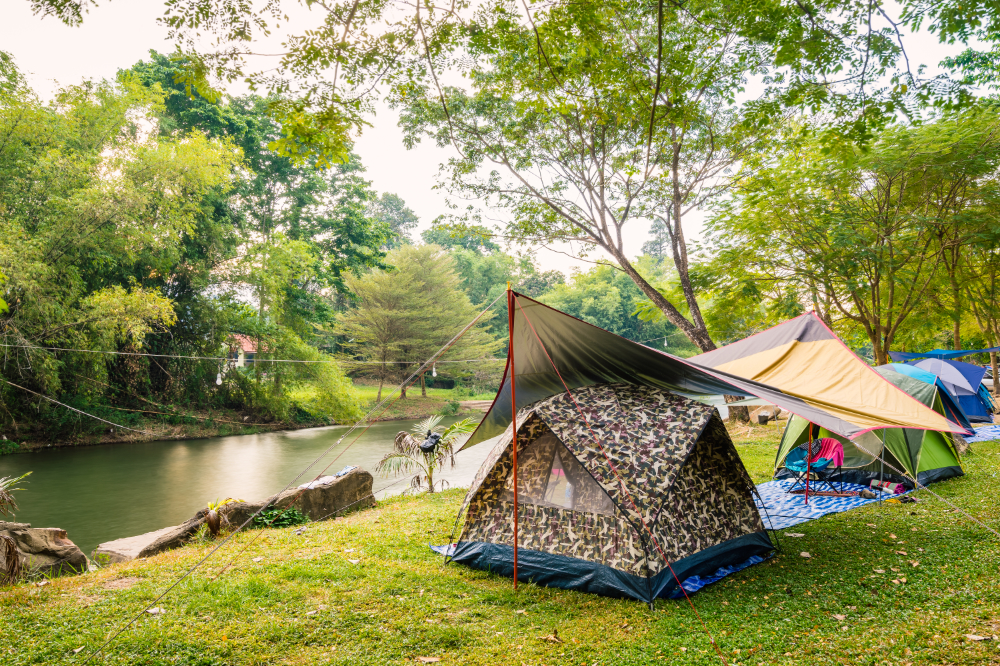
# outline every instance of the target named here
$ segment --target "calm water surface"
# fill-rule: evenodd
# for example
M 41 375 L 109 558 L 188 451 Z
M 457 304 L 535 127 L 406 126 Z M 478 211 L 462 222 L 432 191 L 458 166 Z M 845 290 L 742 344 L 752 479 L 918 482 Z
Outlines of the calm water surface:
M 263 499 L 279 491 L 322 452 L 345 434 L 346 426 L 191 440 L 56 449 L 0 457 L 0 477 L 33 472 L 16 495 L 20 507 L 15 520 L 39 527 L 60 527 L 88 555 L 101 542 L 144 533 L 183 522 L 215 498 Z M 328 474 L 353 464 L 374 473 L 375 464 L 387 453 L 397 432 L 409 429 L 416 421 L 394 421 L 375 424 L 348 448 L 348 443 L 358 435 L 356 430 L 295 484 L 307 483 L 332 461 Z M 443 475 L 454 486 L 468 486 L 491 446 L 482 443 L 457 455 L 457 467 Z M 376 491 L 396 480 L 375 476 Z M 402 492 L 409 484 L 405 481 L 388 489 L 384 494 Z

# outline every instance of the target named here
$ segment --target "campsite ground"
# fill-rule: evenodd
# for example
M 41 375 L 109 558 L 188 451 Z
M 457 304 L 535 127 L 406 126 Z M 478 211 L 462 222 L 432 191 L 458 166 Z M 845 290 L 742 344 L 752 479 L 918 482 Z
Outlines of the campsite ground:
M 918 504 L 877 504 L 797 526 L 781 537 L 782 550 L 774 558 L 710 586 L 693 597 L 698 616 L 685 601 L 657 601 L 655 613 L 638 603 L 524 584 L 515 593 L 509 580 L 457 566 L 446 566 L 426 545 L 447 542 L 463 492 L 453 491 L 430 496 L 389 499 L 373 509 L 330 522 L 313 524 L 301 535 L 293 528 L 243 534 L 157 604 L 164 614 L 144 614 L 94 664 L 413 664 L 421 657 L 439 657 L 442 664 L 721 664 L 698 621 L 701 617 L 730 664 L 979 664 L 1000 662 L 1000 578 L 997 539 L 923 490 Z M 80 577 L 58 579 L 45 586 L 23 585 L 0 592 L 0 652 L 3 664 L 82 663 L 110 632 L 142 609 L 212 548 L 201 542 L 151 559 L 112 566 Z M 995 527 L 1000 501 L 995 489 L 1000 443 L 975 444 L 966 460 L 967 476 L 935 485 L 933 490 Z M 772 426 L 733 434 L 754 480 L 767 480 L 779 430 Z M 219 575 L 233 557 L 234 567 Z M 967 633 L 993 640 L 971 640 Z

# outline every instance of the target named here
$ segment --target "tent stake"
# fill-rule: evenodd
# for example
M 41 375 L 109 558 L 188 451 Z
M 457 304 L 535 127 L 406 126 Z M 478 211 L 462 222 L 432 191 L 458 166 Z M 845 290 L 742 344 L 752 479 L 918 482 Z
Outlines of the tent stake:
M 514 295 L 508 281 L 508 303 L 509 337 L 510 379 L 512 418 L 513 448 L 513 477 L 514 499 L 514 536 L 513 570 L 514 586 L 515 592 L 518 584 L 518 496 L 517 430 L 516 415 L 517 410 L 515 396 L 515 374 L 513 341 L 514 319 Z

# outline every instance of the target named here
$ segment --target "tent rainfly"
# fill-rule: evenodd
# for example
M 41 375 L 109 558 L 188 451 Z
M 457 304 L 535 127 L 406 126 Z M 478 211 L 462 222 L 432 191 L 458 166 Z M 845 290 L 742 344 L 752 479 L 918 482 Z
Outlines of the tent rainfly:
M 768 385 L 799 401 L 799 405 L 787 407 L 779 403 L 775 404 L 833 433 L 852 440 L 870 431 L 886 428 L 904 428 L 960 433 L 966 429 L 931 409 L 888 381 L 855 354 L 814 314 L 810 312 L 725 347 L 693 357 L 689 361 L 699 366 Z
M 950 359 L 929 358 L 929 359 L 909 361 L 906 365 L 921 369 L 938 377 L 952 397 L 957 401 L 968 420 L 974 422 L 993 423 L 993 402 L 988 391 L 982 384 L 986 369 L 980 366 Z
M 820 425 L 849 437 L 915 417 L 925 428 L 959 428 L 904 394 L 898 410 L 836 412 L 802 395 L 693 363 L 627 340 L 513 292 L 508 292 L 509 334 L 508 359 L 502 385 L 487 415 L 463 448 L 499 436 L 463 503 L 464 522 L 452 555 L 454 561 L 506 575 L 543 584 L 647 601 L 669 594 L 688 577 L 749 563 L 772 548 L 752 500 L 753 487 L 715 408 L 704 403 L 709 395 L 756 396 L 795 414 L 811 414 Z

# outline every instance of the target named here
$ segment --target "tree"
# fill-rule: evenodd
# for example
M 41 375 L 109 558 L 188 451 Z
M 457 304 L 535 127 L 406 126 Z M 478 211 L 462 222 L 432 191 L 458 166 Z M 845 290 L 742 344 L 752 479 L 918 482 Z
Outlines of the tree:
M 383 193 L 372 205 L 371 217 L 388 228 L 392 234 L 388 244 L 390 249 L 397 248 L 404 244 L 409 244 L 413 242 L 409 235 L 419 222 L 419 218 L 411 209 L 407 207 L 404 200 L 397 195 L 389 193 Z
M 375 269 L 360 277 L 350 277 L 348 283 L 357 298 L 357 306 L 338 316 L 337 332 L 347 340 L 343 345 L 345 352 L 355 360 L 374 364 L 372 372 L 379 380 L 379 401 L 384 382 L 391 378 L 403 379 L 440 349 L 479 314 L 479 309 L 471 304 L 468 297 L 460 288 L 452 257 L 436 245 L 404 246 L 389 253 L 388 260 L 394 267 L 391 271 Z M 472 360 L 489 358 L 501 344 L 487 332 L 486 324 L 494 314 L 488 313 L 441 356 L 439 360 Z M 401 386 L 402 398 L 406 397 L 406 386 Z M 421 375 L 421 387 L 426 396 L 426 389 Z
M 887 354 L 905 323 L 923 304 L 936 279 L 940 279 L 949 254 L 986 220 L 994 219 L 987 203 L 995 200 L 1000 159 L 1000 125 L 993 114 L 978 111 L 944 118 L 929 124 L 888 129 L 866 146 L 829 154 L 817 140 L 795 141 L 777 157 L 747 166 L 733 197 L 709 224 L 719 266 L 746 269 L 763 281 L 787 285 L 802 303 L 829 302 L 833 314 L 863 329 L 878 364 L 889 362 Z
M 431 228 L 424 231 L 421 235 L 422 240 L 428 244 L 436 244 L 447 249 L 462 248 L 482 254 L 491 254 L 500 252 L 501 248 L 492 239 L 493 233 L 488 229 L 480 225 L 463 225 L 459 227 L 451 227 L 444 222 L 443 218 L 439 217 Z
M 459 196 L 478 199 L 507 213 L 505 236 L 518 242 L 577 244 L 580 256 L 599 249 L 607 253 L 676 327 L 702 350 L 714 350 L 691 282 L 683 219 L 724 187 L 726 173 L 759 138 L 744 122 L 733 99 L 751 75 L 764 72 L 765 54 L 733 33 L 707 30 L 680 8 L 665 9 L 662 19 L 623 7 L 576 3 L 553 5 L 529 26 L 511 25 L 511 15 L 496 9 L 478 37 L 470 37 L 467 48 L 472 52 L 471 90 L 408 87 L 399 93 L 407 146 L 429 136 L 440 145 L 452 145 L 460 155 L 446 164 L 443 185 Z M 658 218 L 668 233 L 671 257 L 679 277 L 683 307 L 671 301 L 645 280 L 626 255 L 623 238 L 630 224 Z
M 52 105 L 44 105 L 23 88 L 0 103 L 0 133 L 6 138 L 0 147 L 0 271 L 5 277 L 2 294 L 9 307 L 0 317 L 0 336 L 9 347 L 4 378 L 48 396 L 102 396 L 115 363 L 112 356 L 41 349 L 55 347 L 90 349 L 99 351 L 140 350 L 150 334 L 173 325 L 177 318 L 170 297 L 156 285 L 142 283 L 135 274 L 166 271 L 206 212 L 203 203 L 211 193 L 225 190 L 239 157 L 232 146 L 195 131 L 165 139 L 145 136 L 138 126 L 148 110 L 160 108 L 161 97 L 134 83 L 89 82 L 60 91 Z M 30 405 L 28 423 L 37 419 L 37 402 L 7 384 L 1 391 L 5 421 L 17 423 Z M 63 418 L 52 418 L 51 427 L 57 431 Z

